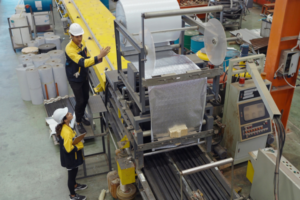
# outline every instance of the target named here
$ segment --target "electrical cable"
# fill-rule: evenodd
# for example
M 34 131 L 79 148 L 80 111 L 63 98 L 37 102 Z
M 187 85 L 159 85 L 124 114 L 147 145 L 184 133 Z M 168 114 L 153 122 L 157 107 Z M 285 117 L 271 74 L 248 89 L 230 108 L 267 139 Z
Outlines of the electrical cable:
M 296 46 L 291 49 L 291 51 L 293 51 L 299 46 L 300 48 L 300 32 L 299 34 Z
M 286 79 L 284 75 L 283 76 L 283 77 L 285 81 L 290 87 L 294 88 L 298 87 L 296 85 L 294 86 L 289 83 Z M 285 65 L 283 63 L 277 70 L 274 75 L 274 78 L 278 77 L 277 76 L 277 72 Z
M 294 88 L 298 87 L 296 85 L 294 86 L 289 83 L 286 79 L 285 76 L 283 76 L 285 81 L 286 81 L 286 82 L 290 87 Z
M 278 135 L 278 146 L 275 170 L 274 177 L 274 192 L 275 200 L 279 200 L 279 172 L 280 162 L 282 155 L 286 137 L 285 129 L 280 119 L 280 116 L 275 116 L 273 119 L 273 120 L 275 127 L 275 132 L 278 131 L 277 133 Z

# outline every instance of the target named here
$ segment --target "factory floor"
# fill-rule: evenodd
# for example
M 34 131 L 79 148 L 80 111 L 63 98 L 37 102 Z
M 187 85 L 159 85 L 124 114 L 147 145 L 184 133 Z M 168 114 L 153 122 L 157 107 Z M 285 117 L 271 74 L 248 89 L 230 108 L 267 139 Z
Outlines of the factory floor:
M 0 83 L 0 162 L 1 169 L 0 176 L 0 189 L 1 199 L 11 200 L 15 199 L 34 200 L 67 200 L 69 192 L 67 186 L 67 170 L 61 167 L 58 146 L 54 146 L 52 139 L 49 139 L 49 129 L 45 123 L 46 112 L 43 105 L 36 106 L 22 100 L 20 96 L 20 92 L 17 77 L 15 71 L 19 63 L 18 58 L 21 54 L 19 49 L 16 54 L 12 49 L 8 29 L 7 18 L 14 14 L 14 10 L 19 0 L 0 0 L 0 29 L 1 33 L 0 44 Z M 287 139 L 283 154 L 287 158 L 300 170 L 300 161 L 299 157 L 300 153 L 300 113 L 298 112 L 300 105 L 300 90 L 296 88 L 289 119 Z M 102 189 L 107 189 L 106 174 L 83 179 L 77 182 L 88 184 L 88 189 L 78 193 L 87 196 L 89 200 L 97 200 Z M 250 182 L 245 178 L 246 170 L 246 164 L 241 164 L 236 166 L 235 171 L 235 187 L 241 187 L 243 196 L 248 196 L 250 189 Z M 254 4 L 254 8 L 250 9 L 250 15 L 246 16 L 243 22 L 242 28 L 255 29 L 260 28 L 259 15 L 261 8 Z M 98 138 L 85 142 L 85 154 L 89 154 L 98 152 L 102 150 L 102 138 Z M 92 163 L 96 162 L 95 168 L 89 167 L 90 172 L 99 172 L 99 170 L 105 171 L 107 169 L 105 157 L 98 156 L 86 162 Z M 62 26 L 57 12 L 55 12 L 56 34 L 60 35 L 63 40 L 63 47 L 70 41 L 68 36 L 63 35 Z M 111 139 L 111 145 L 112 156 L 115 149 L 114 144 Z M 224 169 L 224 175 L 229 179 L 229 172 Z M 95 132 L 100 133 L 99 128 L 99 123 L 96 121 L 97 128 Z M 116 164 L 113 157 L 112 160 L 113 168 L 116 169 Z M 106 200 L 112 200 L 111 196 L 107 194 Z

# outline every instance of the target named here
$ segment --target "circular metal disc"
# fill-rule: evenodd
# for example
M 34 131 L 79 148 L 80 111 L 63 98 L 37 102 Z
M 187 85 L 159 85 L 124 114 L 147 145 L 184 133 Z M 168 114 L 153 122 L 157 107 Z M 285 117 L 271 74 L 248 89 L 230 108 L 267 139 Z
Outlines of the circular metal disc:
M 156 63 L 156 56 L 154 43 L 152 35 L 148 28 L 145 26 L 144 32 L 145 52 L 146 56 L 144 57 L 146 58 L 145 65 L 145 78 L 150 78 L 154 71 Z M 140 30 L 139 38 L 142 44 L 142 30 Z
M 204 33 L 204 41 L 205 45 L 206 53 L 210 61 L 213 65 L 220 65 L 222 64 L 224 60 L 226 55 L 227 45 L 226 37 L 224 29 L 222 25 L 218 20 L 213 18 L 214 19 L 210 19 L 206 25 Z

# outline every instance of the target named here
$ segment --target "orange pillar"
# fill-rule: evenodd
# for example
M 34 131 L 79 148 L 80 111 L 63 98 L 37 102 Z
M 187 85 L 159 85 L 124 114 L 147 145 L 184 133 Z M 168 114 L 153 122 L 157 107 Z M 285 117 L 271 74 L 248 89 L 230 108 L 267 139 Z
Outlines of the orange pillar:
M 286 127 L 290 110 L 291 105 L 294 92 L 294 88 L 290 87 L 283 78 L 279 79 L 280 78 L 274 79 L 274 75 L 279 66 L 281 51 L 285 49 L 292 49 L 297 43 L 297 39 L 286 41 L 281 41 L 283 37 L 294 36 L 299 35 L 300 29 L 300 0 L 276 0 L 275 8 L 269 41 L 267 54 L 265 67 L 265 71 L 267 74 L 267 79 L 271 81 L 274 88 L 272 88 L 271 94 L 277 105 L 279 109 L 282 113 L 282 124 Z M 300 64 L 299 64 L 296 72 L 294 77 L 288 78 L 286 77 L 287 81 L 292 85 L 296 84 L 297 77 Z

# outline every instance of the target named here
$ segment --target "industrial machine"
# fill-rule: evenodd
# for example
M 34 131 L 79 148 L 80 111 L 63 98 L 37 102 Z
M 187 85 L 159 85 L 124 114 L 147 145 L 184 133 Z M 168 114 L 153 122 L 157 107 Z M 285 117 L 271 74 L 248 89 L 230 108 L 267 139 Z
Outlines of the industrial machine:
M 111 52 L 102 62 L 90 68 L 90 79 L 92 92 L 101 96 L 107 111 L 104 115 L 105 123 L 110 126 L 117 140 L 120 151 L 116 157 L 121 185 L 120 192 L 126 193 L 126 186 L 136 183 L 138 189 L 144 199 L 236 199 L 240 198 L 227 183 L 216 167 L 223 164 L 244 161 L 246 152 L 254 150 L 251 145 L 255 143 L 255 148 L 259 148 L 266 143 L 267 134 L 271 132 L 271 120 L 276 119 L 281 115 L 270 94 L 271 83 L 267 81 L 263 81 L 260 74 L 263 70 L 264 55 L 259 55 L 234 59 L 230 60 L 227 78 L 223 120 L 222 124 L 226 126 L 224 134 L 224 141 L 228 136 L 232 135 L 230 151 L 232 158 L 213 162 L 209 154 L 212 148 L 215 120 L 213 114 L 214 106 L 212 102 L 220 102 L 220 77 L 223 73 L 222 65 L 226 54 L 227 41 L 240 39 L 236 38 L 226 39 L 224 29 L 216 19 L 212 19 L 205 23 L 194 20 L 189 16 L 195 14 L 215 13 L 224 11 L 224 6 L 213 6 L 181 10 L 179 9 L 165 10 L 163 6 L 155 6 L 157 10 L 146 10 L 134 9 L 136 15 L 132 15 L 130 19 L 137 19 L 134 24 L 127 18 L 114 17 L 98 0 L 64 0 L 63 4 L 71 21 L 78 23 L 82 26 L 85 32 L 83 38 L 90 56 L 96 56 L 102 47 L 108 45 L 112 47 Z M 204 34 L 206 54 L 211 66 L 207 67 L 196 55 L 183 55 L 184 30 L 197 30 Z M 236 83 L 232 83 L 231 76 L 247 72 L 252 75 L 252 80 L 247 80 L 242 88 Z M 180 135 L 172 138 L 169 129 L 175 125 L 184 125 L 188 128 L 179 130 Z M 167 35 L 172 39 L 180 38 L 179 44 L 169 45 L 168 37 L 164 37 L 168 32 L 175 33 Z M 243 61 L 246 67 L 233 71 L 233 65 Z M 156 24 L 163 25 L 157 30 L 153 30 L 150 23 L 156 20 Z M 122 0 L 124 13 L 131 6 Z M 173 48 L 180 48 L 179 55 L 173 52 Z M 209 78 L 214 80 L 211 85 L 205 84 Z M 99 19 L 104 30 L 99 28 Z M 233 107 L 235 115 L 230 115 Z M 167 21 L 171 16 L 174 21 Z
M 274 178 L 274 171 L 269 169 L 274 169 L 276 163 L 277 151 L 272 148 L 265 148 L 249 152 L 250 156 L 251 165 L 253 168 L 249 174 L 253 174 L 249 176 L 252 185 L 250 195 L 253 200 L 258 200 L 262 199 L 269 200 L 273 200 L 274 198 L 273 184 Z M 279 175 L 280 182 L 279 189 L 279 199 L 289 199 L 291 200 L 298 199 L 300 194 L 300 173 L 298 169 L 288 160 L 284 156 L 281 159 Z M 263 190 L 260 188 L 264 188 Z
M 221 22 L 225 28 L 228 27 L 235 27 L 238 29 L 240 29 L 242 24 L 243 15 L 245 15 L 245 12 L 246 6 L 243 0 L 223 0 L 219 1 L 215 0 L 210 0 L 208 5 L 216 6 L 217 5 L 221 5 L 224 7 L 223 11 L 219 12 L 212 13 L 208 16 L 220 19 Z
M 239 74 L 239 82 L 232 83 L 231 79 L 227 79 L 227 84 L 224 108 L 223 122 L 226 126 L 224 136 L 223 145 L 228 149 L 229 155 L 233 157 L 235 164 L 249 160 L 249 152 L 265 147 L 267 142 L 268 134 L 272 133 L 271 120 L 274 116 L 280 116 L 280 113 L 272 98 L 270 96 L 271 83 L 267 80 L 262 80 L 261 73 L 264 69 L 263 63 L 264 55 L 258 55 L 256 56 L 251 56 L 238 58 L 230 60 L 228 70 L 228 76 L 231 77 L 232 75 Z M 241 72 L 251 74 L 252 79 L 248 80 L 241 76 Z M 257 67 L 254 61 L 258 59 L 259 64 Z

